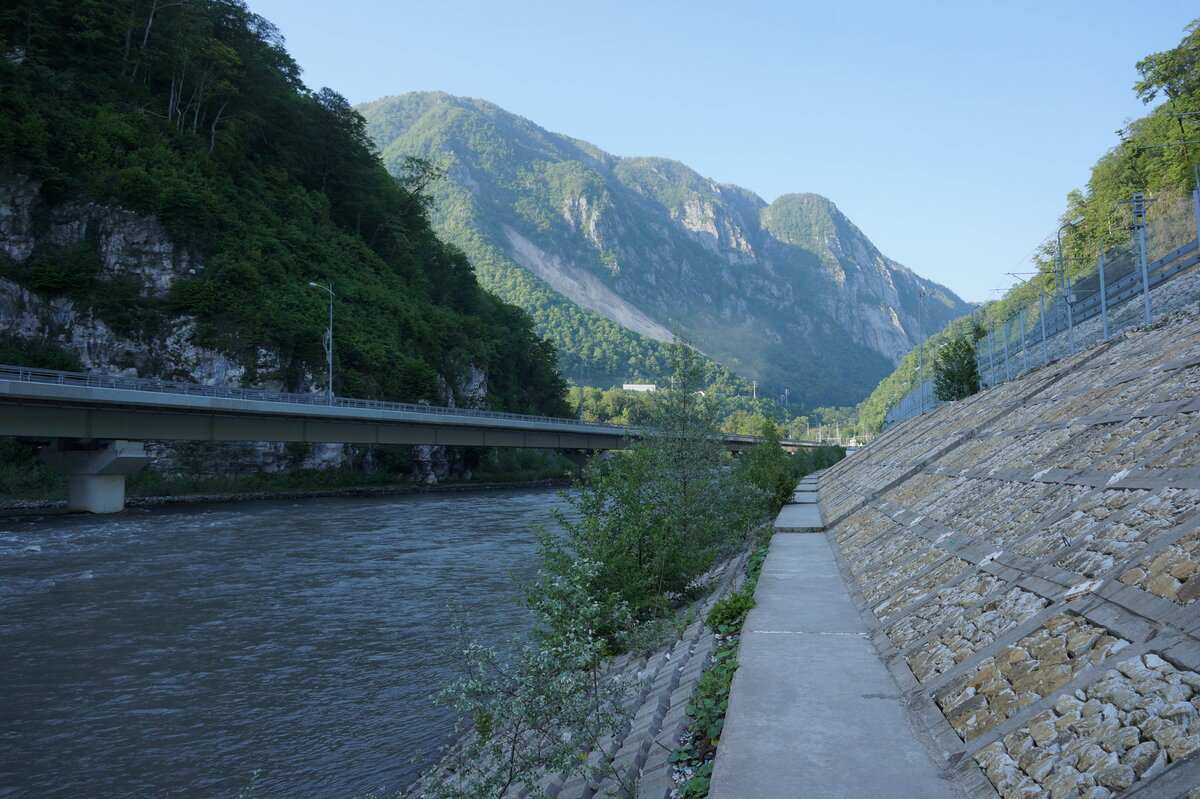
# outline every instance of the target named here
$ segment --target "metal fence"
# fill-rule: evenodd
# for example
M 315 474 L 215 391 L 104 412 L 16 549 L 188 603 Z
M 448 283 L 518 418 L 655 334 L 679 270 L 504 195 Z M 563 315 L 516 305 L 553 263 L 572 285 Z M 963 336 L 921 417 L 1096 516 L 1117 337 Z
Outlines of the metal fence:
M 1008 305 L 1006 319 L 992 322 L 975 349 L 982 386 L 997 385 L 1027 371 L 1154 320 L 1200 298 L 1200 288 L 1190 286 L 1200 260 L 1200 189 L 1187 198 L 1160 201 L 1135 194 L 1128 203 L 1130 216 L 1129 240 L 1083 262 L 1054 257 L 1050 272 L 1039 275 L 1043 288 L 1037 292 L 1023 291 L 1025 302 Z M 920 392 L 914 390 L 889 410 L 885 424 L 911 418 L 943 404 L 933 399 L 930 381 L 926 381 Z M 1189 281 L 1170 282 L 1187 273 Z
M 904 420 L 915 417 L 945 404 L 945 402 L 936 398 L 934 393 L 932 380 L 926 380 L 920 386 L 903 397 L 887 412 L 884 423 L 885 427 Z

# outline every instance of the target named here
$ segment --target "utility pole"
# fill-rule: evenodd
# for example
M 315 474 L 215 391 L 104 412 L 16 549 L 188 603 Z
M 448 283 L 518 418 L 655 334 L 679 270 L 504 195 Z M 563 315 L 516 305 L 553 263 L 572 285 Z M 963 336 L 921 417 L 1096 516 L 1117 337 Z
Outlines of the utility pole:
M 1098 259 L 1098 269 L 1100 289 L 1100 299 L 1102 323 L 1102 331 L 1104 340 L 1108 340 L 1109 334 L 1107 308 L 1107 292 L 1105 272 L 1106 268 L 1104 252 L 1100 252 Z
M 1200 240 L 1200 165 L 1193 164 L 1195 188 L 1192 193 L 1193 199 L 1193 206 L 1194 222 L 1198 240 Z
M 1029 370 L 1025 320 L 1025 308 L 1023 305 L 1020 310 L 1021 345 L 1023 360 L 1023 371 L 1027 372 Z
M 309 282 L 310 286 L 319 288 L 327 292 L 329 297 L 328 328 L 323 343 L 327 358 L 327 381 L 326 396 L 327 404 L 334 405 L 333 380 L 333 307 L 334 293 L 331 287 L 313 282 Z
M 755 401 L 757 398 L 757 380 L 752 380 L 752 397 Z
M 1063 230 L 1068 227 L 1074 227 L 1085 220 L 1085 216 L 1081 215 L 1073 220 L 1066 222 L 1058 228 L 1056 235 L 1057 245 L 1057 271 L 1060 277 L 1063 290 L 1062 298 L 1067 310 L 1067 315 L 1070 351 L 1073 355 L 1076 350 L 1073 326 L 1073 311 L 1074 297 L 1072 293 L 1069 273 L 1067 269 L 1067 263 L 1064 258 L 1061 237 Z
M 1139 192 L 1133 194 L 1130 201 L 1122 201 L 1122 204 L 1130 204 L 1133 215 L 1133 223 L 1130 227 L 1130 231 L 1134 234 L 1137 243 L 1139 264 L 1142 276 L 1144 311 L 1144 324 L 1149 325 L 1151 320 L 1151 308 L 1149 294 L 1145 215 L 1146 209 L 1145 204 L 1156 200 L 1145 198 L 1144 193 Z
M 923 302 L 926 293 L 923 287 L 919 290 L 919 311 L 918 342 L 917 346 L 919 367 L 918 394 L 920 414 L 925 413 L 924 389 L 923 366 L 923 345 L 924 341 L 923 330 Z

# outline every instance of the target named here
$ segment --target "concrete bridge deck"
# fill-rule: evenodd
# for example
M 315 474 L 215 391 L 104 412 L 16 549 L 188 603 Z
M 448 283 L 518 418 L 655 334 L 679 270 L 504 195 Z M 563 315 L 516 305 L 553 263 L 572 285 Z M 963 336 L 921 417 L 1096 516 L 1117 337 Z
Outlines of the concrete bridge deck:
M 108 513 L 124 507 L 124 477 L 151 462 L 140 442 L 150 440 L 236 441 L 537 448 L 562 450 L 578 458 L 594 452 L 626 448 L 646 435 L 640 427 L 591 421 L 488 411 L 196 384 L 113 375 L 78 373 L 0 365 L 0 435 L 55 440 L 43 450 L 43 460 L 70 477 L 69 509 Z M 754 447 L 759 437 L 724 433 L 721 441 L 734 453 Z M 814 446 L 807 442 L 783 441 L 786 449 Z

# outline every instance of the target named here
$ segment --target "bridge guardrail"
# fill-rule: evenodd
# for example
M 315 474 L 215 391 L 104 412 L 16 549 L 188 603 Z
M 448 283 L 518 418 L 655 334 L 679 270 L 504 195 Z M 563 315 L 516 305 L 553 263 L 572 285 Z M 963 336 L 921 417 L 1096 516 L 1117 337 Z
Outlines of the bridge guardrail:
M 0 364 L 0 379 L 26 383 L 100 388 L 165 394 L 253 401 L 278 402 L 317 407 L 405 412 L 429 415 L 435 417 L 479 418 L 555 424 L 590 428 L 603 431 L 619 430 L 634 436 L 642 434 L 643 428 L 633 425 L 565 418 L 408 403 L 335 397 L 332 406 L 323 394 L 303 394 L 223 386 L 214 386 L 159 379 L 51 370 Z M 762 437 L 736 434 L 721 434 L 722 441 L 750 444 L 760 441 Z M 786 440 L 783 445 L 804 445 L 808 443 Z
M 179 395 L 287 403 L 325 407 L 410 412 L 430 415 L 560 423 L 607 429 L 615 428 L 638 433 L 640 428 L 630 425 L 565 418 L 407 403 L 335 397 L 331 406 L 324 394 L 302 394 L 222 386 L 213 386 L 150 378 L 72 372 L 7 365 L 0 365 L 0 378 L 19 382 L 101 388 Z

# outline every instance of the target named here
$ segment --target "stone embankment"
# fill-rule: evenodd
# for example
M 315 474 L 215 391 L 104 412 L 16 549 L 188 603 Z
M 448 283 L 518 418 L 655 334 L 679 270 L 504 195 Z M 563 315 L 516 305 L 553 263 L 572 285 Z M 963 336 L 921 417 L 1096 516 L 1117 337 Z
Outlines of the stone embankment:
M 685 711 L 701 675 L 710 663 L 717 646 L 716 636 L 703 625 L 714 603 L 726 594 L 739 590 L 745 579 L 745 553 L 722 564 L 706 577 L 714 587 L 707 597 L 694 603 L 692 610 L 694 620 L 677 640 L 649 655 L 627 654 L 616 658 L 604 675 L 637 686 L 625 705 L 626 722 L 615 739 L 605 743 L 601 750 L 590 753 L 589 762 L 599 772 L 622 775 L 624 786 L 636 786 L 636 799 L 669 799 L 675 789 L 674 767 L 667 759 L 680 746 L 681 738 L 690 721 Z M 612 778 L 594 780 L 585 775 L 549 774 L 539 780 L 538 789 L 553 799 L 585 799 L 628 796 L 622 785 Z M 520 799 L 530 794 L 526 788 L 514 788 L 505 794 L 505 798 Z M 406 794 L 414 798 L 422 795 L 418 784 Z
M 898 685 L 915 725 L 940 754 L 956 788 L 970 797 L 1200 799 L 1200 320 L 1193 310 L 1183 319 L 1123 335 L 892 429 L 820 477 L 820 503 L 842 574 L 883 662 Z

